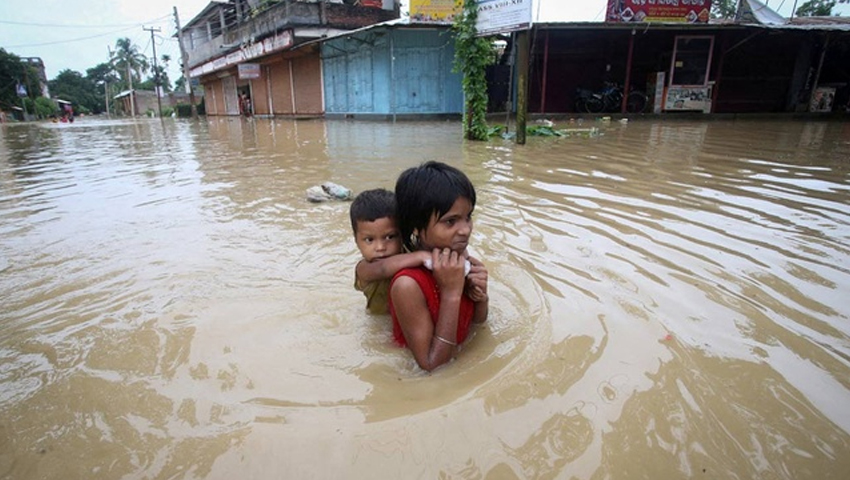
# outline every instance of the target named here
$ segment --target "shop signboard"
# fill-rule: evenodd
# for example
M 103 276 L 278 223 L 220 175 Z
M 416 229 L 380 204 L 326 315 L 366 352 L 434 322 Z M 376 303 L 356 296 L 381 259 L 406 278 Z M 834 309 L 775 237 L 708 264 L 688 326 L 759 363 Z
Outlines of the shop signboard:
M 477 27 L 478 35 L 491 35 L 529 29 L 532 21 L 532 0 L 476 0 L 478 11 Z
M 608 0 L 606 22 L 623 23 L 636 22 L 645 23 L 652 22 L 671 23 L 708 23 L 710 16 L 711 0 Z
M 410 0 L 409 9 L 409 13 L 411 20 L 420 23 L 428 23 L 449 24 L 453 23 L 455 13 L 460 10 L 455 8 L 457 4 L 456 0 Z
M 256 79 L 260 78 L 260 65 L 256 63 L 243 63 L 238 65 L 238 75 L 239 79 Z
M 815 90 L 810 100 L 809 112 L 831 112 L 836 90 L 836 88 L 830 87 L 817 87 Z
M 700 111 L 704 113 L 711 113 L 711 104 L 712 90 L 711 86 L 700 87 L 670 86 L 667 91 L 664 110 L 667 111 Z
M 293 45 L 293 36 L 291 30 L 286 30 L 261 41 L 244 46 L 226 55 L 207 62 L 190 70 L 190 77 L 197 77 L 221 70 L 241 63 L 250 60 L 279 51 L 286 49 Z
M 532 20 L 532 0 L 476 0 L 478 12 L 477 27 L 479 35 L 491 35 L 501 33 L 507 33 L 530 28 Z M 461 4 L 455 0 L 410 0 L 409 12 L 411 20 L 420 23 L 428 23 L 449 24 L 453 23 L 455 16 L 460 12 Z

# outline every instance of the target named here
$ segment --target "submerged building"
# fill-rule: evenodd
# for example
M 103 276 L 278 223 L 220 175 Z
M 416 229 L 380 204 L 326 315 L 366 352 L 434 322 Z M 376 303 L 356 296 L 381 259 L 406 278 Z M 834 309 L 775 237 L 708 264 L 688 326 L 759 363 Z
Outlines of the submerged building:
M 850 95 L 850 77 L 846 74 L 850 60 L 850 17 L 814 17 L 784 18 L 757 0 L 741 0 L 736 18 L 699 22 L 681 21 L 636 21 L 637 16 L 608 19 L 604 22 L 577 22 L 537 23 L 532 31 L 529 111 L 537 113 L 575 112 L 579 90 L 603 91 L 607 82 L 645 92 L 649 98 L 648 112 L 667 113 L 694 111 L 709 113 L 764 113 L 829 112 L 846 105 Z M 614 113 L 626 113 L 624 105 Z
M 40 57 L 21 57 L 21 61 L 32 68 L 37 72 L 39 84 L 41 91 L 41 95 L 47 98 L 51 98 L 49 91 L 48 82 L 46 74 L 44 62 Z
M 663 16 L 652 11 L 659 6 L 638 0 L 610 0 L 604 22 L 547 22 L 534 24 L 529 32 L 528 111 L 533 114 L 547 115 L 587 113 L 581 96 L 618 87 L 626 101 L 605 102 L 605 112 L 675 114 L 679 112 L 728 113 L 766 113 L 831 112 L 850 108 L 850 83 L 845 66 L 850 65 L 850 17 L 810 17 L 785 19 L 757 0 L 740 0 L 736 19 L 709 20 L 710 0 L 684 2 L 673 10 L 665 3 Z M 212 2 L 181 30 L 190 75 L 204 85 L 207 115 L 340 116 L 351 118 L 389 118 L 463 114 L 463 97 L 460 76 L 454 72 L 454 39 L 451 27 L 452 0 L 412 1 L 450 12 L 444 17 L 413 15 L 400 19 L 398 0 L 230 0 Z M 489 73 L 492 112 L 516 106 L 516 52 L 512 34 L 493 37 L 505 50 Z M 635 112 L 631 112 L 628 93 L 638 91 L 645 100 Z
M 399 17 L 399 0 L 318 1 L 314 0 L 231 0 L 211 2 L 181 30 L 182 41 L 187 54 L 187 64 L 190 77 L 199 79 L 205 90 L 206 111 L 208 115 L 263 115 L 318 116 L 324 114 L 325 107 L 320 49 L 313 41 Z

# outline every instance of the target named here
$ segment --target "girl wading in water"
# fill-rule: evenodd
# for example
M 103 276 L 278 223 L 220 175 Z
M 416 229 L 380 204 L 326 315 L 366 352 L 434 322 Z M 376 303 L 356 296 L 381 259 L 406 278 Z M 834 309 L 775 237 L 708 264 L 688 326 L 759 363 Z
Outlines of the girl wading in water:
M 488 273 L 483 263 L 467 255 L 467 248 L 473 227 L 472 216 L 476 200 L 475 189 L 465 174 L 454 167 L 438 162 L 428 162 L 403 172 L 396 182 L 397 221 L 401 236 L 408 251 L 431 251 L 430 269 L 426 266 L 402 269 L 393 277 L 390 287 L 389 309 L 392 317 L 394 338 L 401 345 L 410 349 L 417 363 L 422 369 L 430 371 L 452 359 L 458 348 L 467 338 L 471 324 L 485 322 L 488 314 Z

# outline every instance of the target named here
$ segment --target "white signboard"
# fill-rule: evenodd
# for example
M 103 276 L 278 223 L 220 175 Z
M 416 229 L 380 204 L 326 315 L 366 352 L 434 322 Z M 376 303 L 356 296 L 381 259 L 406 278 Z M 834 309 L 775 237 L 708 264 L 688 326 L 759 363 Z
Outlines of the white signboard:
M 511 32 L 530 28 L 532 21 L 532 0 L 477 0 L 478 15 L 477 28 L 479 36 Z
M 248 60 L 254 59 L 274 52 L 288 48 L 294 43 L 291 30 L 286 30 L 263 40 L 263 41 L 244 46 L 237 50 L 226 55 L 205 63 L 190 70 L 190 77 L 197 77 L 239 64 Z
M 260 78 L 260 65 L 256 63 L 242 63 L 237 66 L 238 75 L 239 79 L 256 79 Z

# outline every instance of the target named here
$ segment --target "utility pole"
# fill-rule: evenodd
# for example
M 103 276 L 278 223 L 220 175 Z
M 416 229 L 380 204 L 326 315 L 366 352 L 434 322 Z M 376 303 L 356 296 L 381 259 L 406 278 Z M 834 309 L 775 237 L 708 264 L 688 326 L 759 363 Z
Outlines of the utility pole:
M 108 80 L 104 80 L 105 101 L 106 113 L 108 118 L 110 118 L 109 103 L 109 84 Z
M 107 72 L 104 79 L 105 87 L 104 85 L 105 95 L 105 102 L 107 118 L 111 118 L 109 107 L 109 84 L 108 79 L 110 72 Z M 109 60 L 111 64 L 112 58 L 112 53 L 108 44 L 107 47 L 109 54 Z
M 27 111 L 26 104 L 25 99 L 26 101 L 27 95 L 28 90 L 25 83 L 23 88 L 18 80 L 17 85 L 17 93 L 21 99 L 23 111 L 23 121 L 27 121 Z M 24 92 L 24 95 L 21 95 L 21 92 Z
M 197 109 L 195 102 L 194 92 L 189 74 L 188 63 L 188 55 L 184 47 L 183 34 L 180 24 L 178 15 L 177 6 L 173 7 L 175 20 L 178 36 L 178 42 L 180 47 L 182 68 L 185 87 L 188 91 L 192 118 L 197 120 L 198 116 Z
M 157 60 L 154 35 L 154 32 L 159 32 L 162 30 L 159 28 L 144 28 L 143 26 L 143 30 L 150 32 L 151 36 L 151 42 L 153 49 L 154 77 L 154 81 L 157 99 L 159 117 L 162 118 L 162 110 L 160 94 L 160 80 L 159 82 L 160 75 L 157 64 Z
M 523 30 L 518 32 L 516 37 L 517 43 L 517 108 L 516 121 L 517 125 L 516 140 L 516 144 L 523 145 L 526 143 L 527 124 L 528 86 L 529 54 L 529 35 L 528 30 Z
M 29 95 L 29 86 L 28 71 L 29 67 L 25 65 L 24 70 L 24 79 L 25 91 L 26 95 L 22 99 L 22 103 L 24 115 L 24 121 L 28 120 L 27 119 L 27 115 L 26 100 Z

